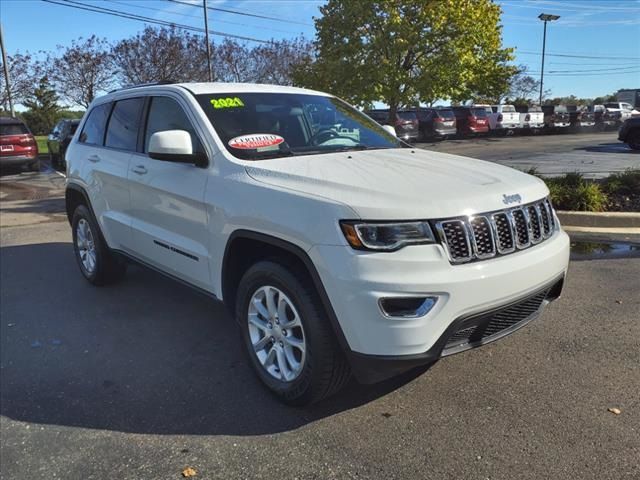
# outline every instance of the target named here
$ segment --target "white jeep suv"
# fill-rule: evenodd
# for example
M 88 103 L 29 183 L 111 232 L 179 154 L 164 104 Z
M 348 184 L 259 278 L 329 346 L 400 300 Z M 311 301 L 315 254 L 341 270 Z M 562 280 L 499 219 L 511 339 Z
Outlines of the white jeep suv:
M 148 266 L 224 301 L 240 325 L 250 362 L 264 384 L 288 404 L 306 404 L 336 392 L 353 375 L 361 382 L 372 383 L 417 366 L 428 365 L 442 357 L 491 342 L 523 326 L 560 294 L 568 263 L 569 242 L 552 209 L 545 184 L 535 177 L 492 163 L 408 147 L 373 120 L 332 95 L 297 88 L 241 84 L 195 83 L 138 86 L 113 92 L 92 102 L 67 150 L 68 169 L 66 203 L 76 257 L 83 276 L 95 286 L 121 279 L 129 260 Z

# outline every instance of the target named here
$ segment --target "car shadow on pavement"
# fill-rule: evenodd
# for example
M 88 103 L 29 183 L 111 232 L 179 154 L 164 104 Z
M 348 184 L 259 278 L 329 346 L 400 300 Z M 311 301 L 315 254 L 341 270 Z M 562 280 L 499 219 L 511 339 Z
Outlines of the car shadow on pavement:
M 617 143 L 602 143 L 597 145 L 576 147 L 574 150 L 578 150 L 590 152 L 603 153 L 609 153 L 628 154 L 635 155 L 640 154 L 640 151 L 633 150 L 625 144 L 619 142 Z
M 1 387 L 0 392 L 0 413 L 12 419 L 27 422 L 137 433 L 215 435 L 258 435 L 292 430 L 325 417 L 371 402 L 411 381 L 425 369 L 373 386 L 360 386 L 353 382 L 341 393 L 314 406 L 303 409 L 288 407 L 280 403 L 261 386 L 249 366 L 242 348 L 238 328 L 221 304 L 163 276 L 136 266 L 131 266 L 124 281 L 117 285 L 100 288 L 91 287 L 79 274 L 70 243 L 41 243 L 0 248 Z

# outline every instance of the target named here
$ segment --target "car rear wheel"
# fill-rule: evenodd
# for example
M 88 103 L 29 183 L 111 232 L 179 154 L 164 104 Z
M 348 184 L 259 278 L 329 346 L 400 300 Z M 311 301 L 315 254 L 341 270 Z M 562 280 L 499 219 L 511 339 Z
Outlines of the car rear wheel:
M 38 160 L 37 160 L 29 165 L 29 169 L 30 171 L 39 172 L 40 170 L 40 161 Z
M 316 402 L 338 391 L 350 379 L 350 371 L 347 362 L 339 348 L 315 289 L 305 274 L 294 267 L 287 266 L 276 261 L 259 261 L 246 272 L 240 282 L 237 298 L 236 315 L 242 329 L 243 339 L 251 364 L 263 384 L 281 400 L 289 405 L 304 405 Z
M 630 148 L 634 150 L 640 150 L 640 130 L 635 131 L 630 133 L 628 138 L 627 143 Z
M 73 246 L 77 262 L 84 277 L 92 284 L 98 286 L 116 282 L 121 279 L 126 271 L 126 262 L 121 258 L 110 251 L 91 212 L 85 205 L 79 205 L 74 212 L 72 223 Z

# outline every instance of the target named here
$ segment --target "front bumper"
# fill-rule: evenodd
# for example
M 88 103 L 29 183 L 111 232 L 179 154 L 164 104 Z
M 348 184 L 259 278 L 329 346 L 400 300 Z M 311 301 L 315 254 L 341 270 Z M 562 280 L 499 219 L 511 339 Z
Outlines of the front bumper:
M 355 359 L 367 356 L 410 360 L 417 356 L 423 364 L 434 356 L 439 357 L 438 345 L 447 335 L 448 329 L 458 320 L 508 304 L 561 278 L 566 272 L 569 256 L 569 238 L 561 229 L 549 239 L 538 245 L 509 255 L 462 265 L 451 265 L 442 246 L 437 244 L 406 247 L 395 252 L 377 253 L 357 251 L 345 246 L 315 246 L 309 252 L 312 261 L 316 265 L 350 352 Z M 385 316 L 378 306 L 380 297 L 438 296 L 437 304 L 425 315 L 418 318 L 392 318 Z

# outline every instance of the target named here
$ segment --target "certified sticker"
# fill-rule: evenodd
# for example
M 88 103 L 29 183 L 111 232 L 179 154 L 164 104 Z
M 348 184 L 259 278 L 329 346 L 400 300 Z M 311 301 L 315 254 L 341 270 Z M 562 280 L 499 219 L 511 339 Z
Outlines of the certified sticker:
M 236 137 L 229 140 L 228 145 L 233 148 L 245 150 L 250 149 L 259 149 L 277 146 L 285 141 L 283 137 L 273 134 L 249 134 Z

